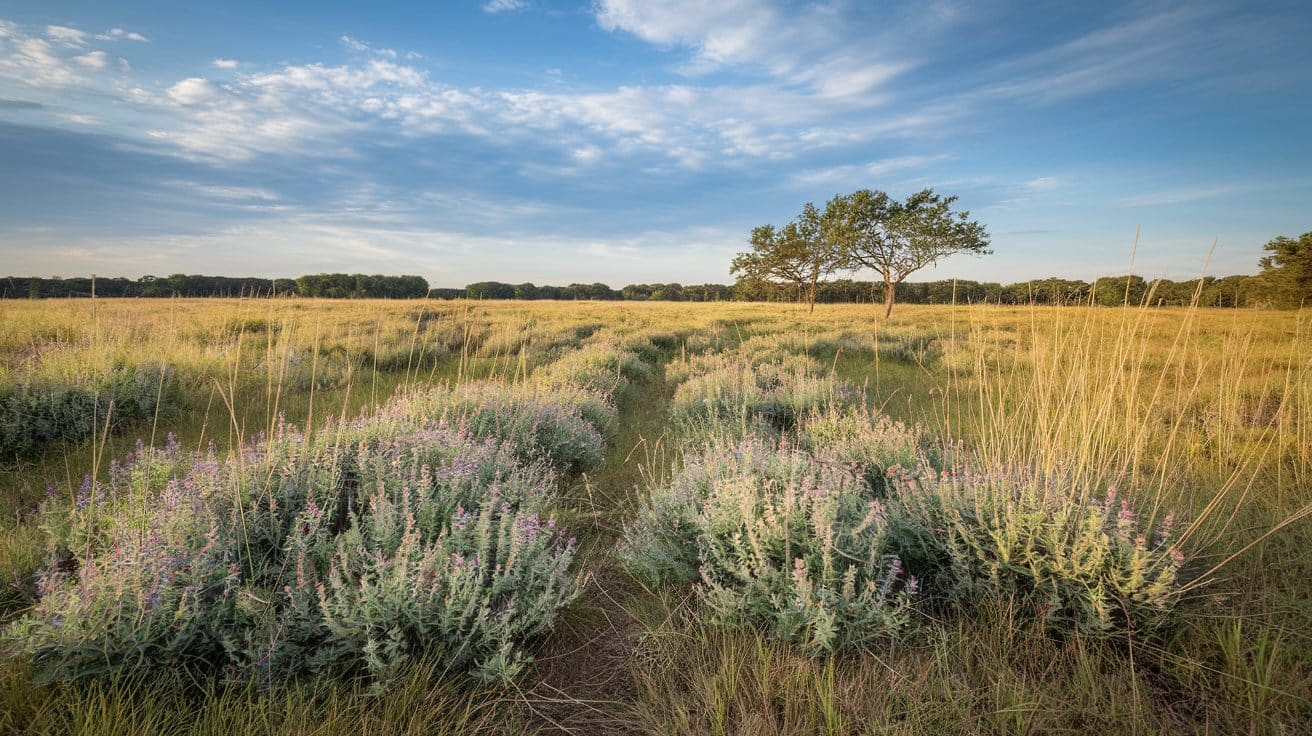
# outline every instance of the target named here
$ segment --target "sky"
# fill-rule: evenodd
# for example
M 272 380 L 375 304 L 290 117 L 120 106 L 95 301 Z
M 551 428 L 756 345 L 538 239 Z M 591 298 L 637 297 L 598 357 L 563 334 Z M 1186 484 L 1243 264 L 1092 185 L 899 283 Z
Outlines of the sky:
M 1312 3 L 1305 2 L 834 2 L 631 0 L 496 0 L 350 3 L 327 0 L 188 2 L 0 0 L 0 275 L 131 276 L 185 272 L 240 276 L 284 276 L 333 271 L 423 275 L 436 287 L 482 280 L 546 283 L 729 282 L 729 262 L 755 225 L 787 222 L 806 204 L 867 187 L 901 197 L 928 186 L 954 196 L 991 234 L 993 255 L 951 258 L 913 279 L 962 278 L 1010 282 L 1050 276 L 1090 278 L 1127 272 L 1168 279 L 1255 272 L 1263 242 L 1312 229 Z

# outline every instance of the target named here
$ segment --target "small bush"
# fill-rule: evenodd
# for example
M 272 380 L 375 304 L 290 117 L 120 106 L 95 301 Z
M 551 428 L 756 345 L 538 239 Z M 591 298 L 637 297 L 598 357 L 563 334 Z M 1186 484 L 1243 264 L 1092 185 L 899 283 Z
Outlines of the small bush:
M 288 427 L 222 461 L 170 447 L 142 451 L 115 468 L 107 484 L 86 484 L 73 505 L 46 508 L 53 551 L 36 606 L 4 633 L 40 679 L 86 679 L 128 670 L 183 668 L 266 684 L 302 674 L 365 674 L 384 684 L 414 658 L 431 653 L 453 672 L 468 672 L 482 679 L 512 678 L 528 659 L 521 649 L 526 638 L 544 630 L 575 594 L 576 583 L 568 571 L 575 550 L 545 515 L 554 483 L 549 470 L 519 465 L 517 449 L 497 439 L 475 439 L 466 430 L 438 422 L 416 429 L 387 416 L 376 422 L 359 422 L 310 443 Z
M 857 392 L 832 376 L 821 376 L 773 364 L 754 366 L 743 363 L 728 363 L 711 371 L 689 379 L 678 387 L 671 403 L 671 417 L 681 430 L 691 434 L 753 426 L 761 423 L 776 430 L 792 429 L 802 415 L 827 407 L 839 408 L 860 404 L 860 397 Z
M 563 387 L 579 388 L 604 397 L 612 404 L 616 402 L 631 380 L 646 380 L 652 377 L 652 368 L 635 353 L 608 342 L 598 342 L 573 351 L 556 361 L 540 368 L 530 377 L 529 385 L 544 391 L 555 391 Z
M 106 422 L 112 430 L 128 423 L 153 418 L 156 413 L 172 403 L 171 370 L 157 366 L 140 366 L 117 369 L 94 385 L 19 385 L 0 398 L 0 461 L 11 460 L 58 441 L 75 442 L 85 439 L 104 429 Z
M 571 472 L 597 467 L 603 460 L 604 443 L 601 430 L 610 430 L 615 420 L 614 408 L 592 393 L 571 386 L 558 391 L 532 390 L 497 383 L 477 382 L 453 388 L 436 388 L 404 394 L 391 402 L 383 411 L 383 416 L 422 425 L 437 417 L 461 425 L 475 438 L 496 438 L 516 449 L 522 462 L 529 463 L 544 459 L 558 469 Z
M 959 602 L 972 602 L 986 595 L 1014 596 L 1029 602 L 1050 630 L 1098 634 L 1150 629 L 1164 622 L 1180 596 L 1179 574 L 1184 555 L 1173 545 L 1173 517 L 1156 524 L 1144 520 L 1112 491 L 1100 500 L 1063 476 L 994 472 L 979 475 L 905 470 L 892 477 L 894 506 L 906 523 L 901 529 L 908 557 L 921 557 L 935 591 Z
M 930 455 L 936 455 L 918 427 L 910 427 L 881 413 L 865 409 L 836 410 L 831 409 L 815 411 L 803 417 L 797 436 L 799 445 L 822 461 L 838 464 L 868 484 L 876 494 L 887 495 L 889 471 L 918 467 L 926 462 Z
M 881 335 L 877 343 L 879 355 L 884 358 L 921 365 L 929 365 L 939 360 L 943 355 L 943 350 L 935 337 L 923 335 Z
M 772 636 L 818 653 L 855 646 L 892 635 L 907 625 L 911 597 L 918 583 L 905 577 L 900 560 L 884 555 L 885 512 L 869 488 L 846 470 L 817 462 L 806 453 L 753 438 L 733 445 L 716 445 L 688 458 L 684 467 L 667 485 L 655 489 L 635 523 L 626 530 L 620 557 L 632 572 L 651 581 L 695 581 L 701 599 L 722 623 L 763 625 Z

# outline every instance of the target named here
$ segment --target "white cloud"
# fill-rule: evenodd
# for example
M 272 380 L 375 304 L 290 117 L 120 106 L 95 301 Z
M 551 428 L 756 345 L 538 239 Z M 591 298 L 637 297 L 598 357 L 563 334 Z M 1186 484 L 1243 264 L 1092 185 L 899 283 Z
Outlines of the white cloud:
M 845 8 L 835 4 L 810 4 L 798 10 L 783 8 L 765 0 L 723 0 L 714 3 L 697 0 L 600 0 L 593 9 L 599 26 L 605 30 L 628 32 L 643 40 L 665 47 L 687 47 L 693 56 L 682 69 L 693 76 L 731 65 L 760 69 L 782 83 L 803 87 L 822 98 L 853 100 L 870 107 L 879 101 L 870 94 L 916 64 L 910 57 L 892 56 L 897 45 L 886 37 L 851 37 Z
M 72 85 L 82 80 L 80 69 L 58 54 L 51 43 L 43 39 L 14 34 L 8 37 L 12 40 L 5 54 L 0 56 L 0 76 L 5 76 L 33 87 L 42 88 L 57 88 Z
M 372 54 L 394 60 L 398 58 L 398 54 L 395 50 L 388 48 L 378 48 L 347 35 L 342 35 L 339 40 L 343 46 L 350 50 L 358 52 Z
M 493 14 L 521 10 L 528 6 L 527 0 L 490 0 L 483 4 L 482 8 L 485 13 Z
M 858 186 L 863 185 L 879 188 L 879 182 L 872 180 L 893 172 L 917 170 L 947 159 L 947 155 L 909 155 L 881 159 L 863 164 L 843 165 L 821 169 L 815 169 L 801 172 L 793 177 L 793 183 L 802 186 L 818 186 L 822 185 L 843 186 Z
M 214 85 L 204 78 L 192 77 L 181 80 L 168 88 L 167 94 L 170 99 L 180 105 L 199 105 L 214 100 L 218 94 Z
M 124 40 L 136 42 L 147 42 L 150 40 L 139 33 L 126 31 L 125 29 L 114 27 L 103 33 L 95 35 L 97 39 L 106 41 L 119 40 Z
M 69 27 L 56 25 L 48 25 L 46 28 L 46 36 L 55 41 L 68 46 L 81 46 L 85 44 L 87 36 L 86 32 Z
M 1060 179 L 1053 177 L 1039 177 L 1033 179 L 1026 183 L 1026 188 L 1034 192 L 1049 191 L 1059 187 L 1063 184 Z
M 586 145 L 572 150 L 570 155 L 576 163 L 585 166 L 595 164 L 602 160 L 604 154 L 601 148 L 594 145 Z
M 106 68 L 109 62 L 108 55 L 103 51 L 98 50 L 82 55 L 71 57 L 71 61 L 87 68 L 97 70 Z
M 613 259 L 634 259 L 641 255 L 640 249 L 632 245 L 617 245 L 606 242 L 596 242 L 587 244 L 580 249 L 583 254 L 594 257 Z
M 239 62 L 235 60 L 222 58 L 217 58 L 212 61 L 212 66 L 219 69 L 229 70 L 238 68 Z

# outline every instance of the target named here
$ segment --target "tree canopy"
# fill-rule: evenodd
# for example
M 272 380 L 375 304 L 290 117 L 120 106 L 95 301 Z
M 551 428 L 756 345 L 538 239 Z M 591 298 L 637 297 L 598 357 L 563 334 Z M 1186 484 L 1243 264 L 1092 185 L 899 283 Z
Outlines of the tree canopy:
M 1296 238 L 1281 236 L 1273 239 L 1264 245 L 1264 250 L 1269 254 L 1260 259 L 1259 264 L 1262 271 L 1259 277 L 1264 287 L 1262 291 L 1270 301 L 1271 306 L 1293 308 L 1312 303 L 1312 230 Z
M 810 307 L 813 312 L 819 282 L 840 268 L 845 263 L 840 244 L 835 238 L 828 213 L 823 214 L 811 203 L 807 203 L 800 214 L 782 228 L 766 225 L 753 228 L 750 240 L 752 250 L 736 256 L 731 265 L 731 273 L 756 281 L 780 281 L 793 285 L 799 293 L 806 286 Z
M 891 314 L 897 287 L 913 273 L 952 255 L 960 253 L 988 254 L 989 237 L 984 225 L 971 220 L 967 211 L 954 212 L 952 208 L 958 197 L 938 195 L 931 189 L 924 189 L 899 202 L 882 191 L 863 189 L 849 195 L 835 197 L 827 207 L 832 229 L 843 253 L 844 265 L 853 270 L 867 268 L 879 274 L 885 285 L 885 316 Z

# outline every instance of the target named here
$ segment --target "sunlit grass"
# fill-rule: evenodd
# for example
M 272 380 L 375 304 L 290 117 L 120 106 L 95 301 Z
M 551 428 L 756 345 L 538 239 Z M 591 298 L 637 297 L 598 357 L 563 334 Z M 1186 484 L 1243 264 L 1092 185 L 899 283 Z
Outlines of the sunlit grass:
M 61 498 L 140 441 L 153 445 L 174 432 L 185 447 L 225 452 L 284 418 L 313 432 L 334 417 L 372 411 L 402 390 L 487 379 L 541 391 L 555 380 L 538 368 L 587 346 L 631 344 L 657 368 L 653 375 L 626 377 L 613 365 L 592 377 L 627 381 L 601 466 L 562 489 L 562 501 L 580 536 L 579 568 L 594 580 L 556 633 L 533 646 L 546 657 L 515 692 L 474 694 L 418 675 L 380 701 L 351 685 L 298 684 L 272 693 L 197 690 L 194 685 L 105 683 L 82 689 L 30 684 L 20 664 L 4 666 L 8 729 L 41 733 L 300 732 L 322 711 L 322 733 L 517 732 L 583 723 L 578 733 L 603 732 L 602 723 L 648 733 L 980 733 L 1107 732 L 1292 733 L 1312 719 L 1312 554 L 1312 380 L 1312 321 L 1306 311 L 905 306 L 878 323 L 868 306 L 820 305 L 813 316 L 793 305 L 146 300 L 8 302 L 0 315 L 0 393 L 20 384 L 87 382 L 124 366 L 169 366 L 177 398 L 156 416 L 74 444 L 55 444 L 0 466 L 0 611 L 9 619 L 29 605 L 44 550 L 33 512 L 50 487 Z M 1153 640 L 1053 638 L 1012 601 L 995 599 L 963 615 L 935 612 L 898 645 L 817 659 L 748 631 L 717 628 L 675 589 L 641 587 L 619 573 L 610 549 L 650 488 L 668 480 L 681 458 L 669 413 L 677 385 L 707 351 L 752 365 L 782 356 L 804 356 L 810 372 L 862 390 L 872 406 L 944 442 L 962 442 L 980 465 L 1062 473 L 1090 489 L 1115 489 L 1153 520 L 1172 512 L 1185 522 L 1181 543 L 1189 553 L 1178 627 Z M 605 639 L 609 672 L 571 679 L 571 657 L 583 659 Z

